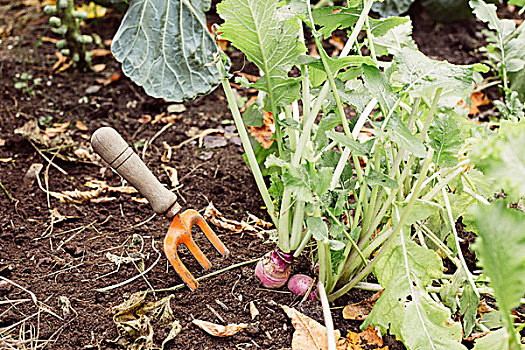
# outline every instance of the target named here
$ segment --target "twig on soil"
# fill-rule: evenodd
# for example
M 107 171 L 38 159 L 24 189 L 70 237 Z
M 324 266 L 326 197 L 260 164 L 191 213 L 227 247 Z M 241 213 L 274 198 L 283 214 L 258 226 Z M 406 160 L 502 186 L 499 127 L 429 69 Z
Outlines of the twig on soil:
M 118 233 L 125 232 L 131 230 L 132 230 L 141 226 L 147 223 L 153 219 L 156 215 L 156 213 L 147 219 L 139 223 L 128 228 L 122 229 L 116 232 Z
M 35 149 L 40 156 L 45 159 L 48 163 L 54 167 L 63 174 L 66 175 L 68 175 L 68 173 L 60 167 L 51 161 L 48 157 L 43 154 L 40 150 L 32 141 L 28 140 L 28 141 Z
M 0 305 L 9 304 L 21 303 L 32 300 L 30 299 L 16 299 L 14 300 L 4 300 L 0 301 Z
M 113 285 L 98 289 L 95 289 L 95 291 L 100 292 L 106 292 L 113 289 L 119 288 L 125 285 L 134 281 L 139 278 L 143 277 L 157 265 L 162 255 L 157 249 L 153 248 L 158 254 L 158 256 L 151 266 L 139 274 L 122 282 Z M 147 292 L 155 292 L 158 290 L 152 290 Z M 152 246 L 154 246 L 154 241 L 152 241 Z
M 202 132 L 183 141 L 177 145 L 172 147 L 172 149 L 178 149 L 191 142 L 194 140 L 199 139 L 199 147 L 201 146 L 203 138 L 208 135 L 211 134 L 219 133 L 224 134 L 224 131 L 219 129 L 207 129 Z
M 29 290 L 14 282 L 2 276 L 0 276 L 0 279 L 4 280 L 6 282 L 11 284 L 16 287 L 17 287 L 26 292 L 29 294 L 30 294 L 31 298 L 35 304 L 36 305 L 38 306 L 38 300 L 35 294 Z
M 214 308 L 207 304 L 206 303 L 206 307 L 216 316 L 218 320 L 222 322 L 223 324 L 227 324 L 227 323 Z
M 9 200 L 9 201 L 13 202 L 15 200 L 13 196 L 10 194 L 1 181 L 0 182 L 0 187 L 6 195 Z
M 145 159 L 145 154 L 148 146 L 153 143 L 155 139 L 159 136 L 165 131 L 174 125 L 173 121 L 172 123 L 167 124 L 163 127 L 149 140 L 144 144 L 142 152 L 142 159 Z
M 231 266 L 224 268 L 203 276 L 196 278 L 197 281 L 199 281 L 218 275 L 230 270 L 243 266 L 257 262 L 263 258 L 257 258 L 251 260 L 231 265 Z M 183 288 L 187 285 L 183 283 L 168 288 L 160 289 L 155 290 L 155 292 L 164 292 L 175 291 Z

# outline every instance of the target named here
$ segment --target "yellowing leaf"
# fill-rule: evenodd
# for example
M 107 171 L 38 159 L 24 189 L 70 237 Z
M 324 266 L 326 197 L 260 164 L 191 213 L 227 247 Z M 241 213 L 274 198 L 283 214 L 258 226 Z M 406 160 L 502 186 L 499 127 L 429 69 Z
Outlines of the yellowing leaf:
M 87 13 L 87 18 L 90 19 L 104 17 L 107 11 L 105 7 L 98 5 L 93 2 L 90 2 L 86 4 L 86 3 L 81 6 L 77 7 L 76 8 L 77 11 L 83 11 Z
M 273 116 L 271 112 L 264 111 L 263 124 L 261 127 L 255 127 L 249 126 L 247 127 L 251 135 L 259 142 L 260 142 L 262 147 L 266 149 L 270 148 L 274 140 L 272 139 L 274 132 L 274 121 Z
M 376 302 L 383 292 L 381 291 L 373 295 L 373 296 L 358 303 L 350 304 L 344 307 L 343 312 L 343 318 L 352 320 L 363 321 L 366 317 L 371 311 Z
M 223 337 L 233 336 L 241 330 L 247 328 L 247 324 L 242 323 L 240 324 L 228 324 L 227 326 L 219 325 L 206 321 L 194 319 L 192 322 L 200 328 L 212 336 Z
M 469 111 L 469 115 L 474 115 L 479 113 L 480 111 L 478 107 L 485 105 L 488 105 L 490 102 L 486 95 L 479 91 L 478 92 L 474 92 L 470 97 L 471 102 L 471 106 Z
M 328 343 L 326 327 L 320 324 L 316 321 L 292 308 L 282 305 L 281 306 L 292 322 L 295 331 L 292 340 L 292 350 L 328 350 Z M 338 341 L 340 337 L 340 333 L 337 329 L 334 333 L 336 341 Z
M 380 333 L 378 329 L 375 329 L 370 326 L 362 332 L 358 333 L 353 332 L 349 331 L 346 338 L 340 338 L 337 342 L 337 350 L 347 350 L 376 349 L 389 350 L 388 346 L 383 346 L 383 341 Z
M 80 120 L 76 120 L 78 121 L 75 121 L 75 127 L 80 130 L 83 131 L 87 131 L 88 129 L 88 128 L 84 123 L 84 122 Z

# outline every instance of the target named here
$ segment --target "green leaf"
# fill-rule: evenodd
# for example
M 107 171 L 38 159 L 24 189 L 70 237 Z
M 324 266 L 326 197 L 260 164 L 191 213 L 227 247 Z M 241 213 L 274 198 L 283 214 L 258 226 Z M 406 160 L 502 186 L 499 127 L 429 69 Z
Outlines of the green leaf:
M 326 224 L 321 217 L 308 217 L 307 221 L 307 225 L 308 229 L 312 232 L 313 237 L 318 241 L 323 241 L 324 239 L 328 239 L 328 228 Z
M 219 76 L 214 61 L 219 50 L 206 25 L 205 11 L 209 9 L 211 2 L 207 0 L 197 0 L 190 3 L 189 0 L 137 0 L 131 1 L 129 7 L 113 40 L 111 49 L 114 56 L 122 65 L 122 71 L 138 85 L 143 87 L 148 95 L 176 102 L 192 99 L 199 95 L 211 92 L 219 84 Z
M 297 61 L 299 56 L 306 51 L 306 47 L 298 38 L 300 26 L 293 13 L 279 8 L 279 2 L 274 0 L 225 0 L 217 5 L 217 12 L 225 22 L 221 26 L 221 39 L 228 40 L 246 55 L 247 59 L 256 64 L 265 75 L 256 83 L 259 87 L 268 93 L 273 104 L 272 108 L 290 102 L 290 96 L 298 96 L 299 81 L 288 77 L 288 72 Z M 284 99 L 282 94 L 292 88 L 292 94 L 287 93 Z
M 323 52 L 320 53 L 325 55 L 331 72 L 334 73 L 344 68 L 351 67 L 360 67 L 364 64 L 374 66 L 377 64 L 370 57 L 366 56 L 348 56 L 341 58 L 332 58 L 328 56 Z M 313 61 L 309 61 L 308 65 L 311 67 L 310 72 L 311 77 L 311 82 L 314 87 L 321 85 L 327 79 L 327 75 L 321 59 L 317 59 Z
M 490 137 L 484 139 L 474 146 L 470 154 L 471 159 L 478 169 L 491 179 L 494 184 L 505 191 L 510 200 L 516 200 L 525 195 L 525 180 L 523 182 L 525 170 L 525 154 L 523 151 L 525 148 L 525 119 L 517 124 L 503 122 L 497 135 Z
M 412 24 L 410 20 L 405 23 L 397 26 L 389 30 L 388 32 L 381 36 L 375 37 L 373 43 L 375 47 L 376 53 L 379 56 L 387 55 L 389 54 L 394 55 L 404 47 L 408 47 L 413 49 L 417 49 L 416 45 L 412 38 Z
M 425 220 L 431 216 L 438 215 L 439 207 L 426 203 L 417 200 L 414 204 L 406 220 L 406 225 L 411 225 L 417 221 Z M 404 209 L 405 205 L 399 206 Z
M 426 150 L 425 147 L 418 136 L 412 134 L 407 128 L 397 115 L 393 115 L 388 122 L 386 127 L 387 133 L 392 139 L 395 142 L 401 147 L 405 148 L 406 150 L 410 152 L 417 157 L 424 158 L 426 154 Z
M 318 196 L 321 196 L 327 192 L 330 186 L 331 180 L 334 172 L 334 168 L 325 167 L 321 167 L 323 168 L 320 168 L 316 175 L 317 175 L 315 179 L 315 191 Z
M 443 88 L 441 100 L 448 97 L 445 101 L 447 106 L 455 106 L 462 97 L 465 101 L 467 95 L 472 91 L 475 84 L 474 75 L 481 67 L 473 65 L 454 65 L 444 61 L 432 60 L 419 51 L 406 47 L 401 49 L 395 57 L 395 61 L 397 65 L 397 73 L 396 78 L 405 85 L 405 90 L 415 97 L 431 97 L 438 88 Z
M 444 114 L 438 114 L 433 120 L 428 133 L 430 140 L 430 147 L 435 150 L 434 157 L 434 162 L 442 167 L 450 167 L 455 166 L 458 162 L 458 157 L 457 159 L 458 152 L 463 143 L 463 139 L 461 136 L 461 131 L 454 117 Z
M 343 133 L 336 132 L 336 131 L 331 130 L 326 133 L 329 138 L 343 146 L 348 147 L 352 150 L 352 153 L 358 156 L 363 156 L 367 154 L 369 150 L 366 146 L 348 136 Z
M 282 176 L 283 183 L 292 190 L 292 192 L 298 201 L 311 202 L 314 200 L 312 185 L 312 180 L 309 176 L 305 168 L 301 166 L 294 168 L 290 168 L 288 172 L 284 173 Z
M 259 127 L 263 126 L 264 110 L 260 108 L 254 103 L 246 109 L 242 115 L 245 124 L 249 126 L 258 127 Z
M 410 19 L 406 17 L 391 17 L 387 18 L 382 18 L 378 20 L 371 18 L 369 19 L 370 23 L 370 28 L 372 35 L 376 37 L 385 35 L 389 31 L 394 28 L 405 23 L 410 22 Z
M 488 206 L 477 206 L 475 224 L 478 230 L 478 237 L 475 243 L 474 248 L 479 259 L 484 272 L 490 279 L 489 285 L 493 288 L 498 308 L 503 315 L 509 315 L 511 310 L 520 305 L 520 298 L 524 297 L 525 285 L 525 214 L 517 210 L 508 209 L 504 201 L 500 200 Z M 513 324 L 506 324 L 507 328 L 513 329 Z
M 343 85 L 340 81 L 336 80 L 336 87 L 337 85 L 339 95 L 343 103 L 346 103 L 354 107 L 359 114 L 362 113 L 366 106 L 372 98 L 371 94 L 365 89 L 363 84 L 360 80 L 352 80 Z
M 460 313 L 463 317 L 462 322 L 463 322 L 463 326 L 464 338 L 470 335 L 476 323 L 477 310 L 479 302 L 479 299 L 475 292 L 470 283 L 467 283 L 464 288 L 463 293 L 459 301 L 460 307 Z
M 344 29 L 353 26 L 357 21 L 360 14 L 360 10 L 355 8 L 333 7 L 321 7 L 312 11 L 313 20 L 316 25 L 320 27 L 319 31 L 323 36 L 327 37 L 331 36 L 332 32 L 338 29 Z
M 363 66 L 364 74 L 363 78 L 365 86 L 369 91 L 380 103 L 388 112 L 394 106 L 396 99 L 392 89 L 391 85 L 385 75 L 378 68 L 370 66 L 365 65 Z
M 475 340 L 475 345 L 473 350 L 496 350 L 494 349 L 503 350 L 509 350 L 508 338 L 509 338 L 507 330 L 503 328 L 496 331 L 492 332 L 481 338 Z
M 405 236 L 398 236 L 393 240 L 377 263 L 374 272 L 379 282 L 385 289 L 372 311 L 364 322 L 362 329 L 369 325 L 380 326 L 383 333 L 388 330 L 397 337 L 410 349 L 466 349 L 460 344 L 461 338 L 461 327 L 458 323 L 451 320 L 450 310 L 432 300 L 424 289 L 432 280 L 441 277 L 443 266 L 440 257 L 434 252 L 420 246 Z
M 504 38 L 508 35 L 514 30 L 516 26 L 515 22 L 509 19 L 499 19 L 497 13 L 497 7 L 493 4 L 487 4 L 481 0 L 471 0 L 469 3 L 472 8 L 475 15 L 479 19 L 488 24 L 488 27 L 493 30 L 497 32 L 498 41 L 502 43 L 504 42 Z
M 451 309 L 454 314 L 458 307 L 457 296 L 460 292 L 460 288 L 464 283 L 467 279 L 464 268 L 458 268 L 450 280 L 446 281 L 440 288 L 440 296 L 444 304 Z
M 394 189 L 399 187 L 398 183 L 394 180 L 383 174 L 376 171 L 372 169 L 371 168 L 369 174 L 365 177 L 367 185 L 372 186 L 378 185 L 379 186 L 388 188 L 392 188 Z
M 524 7 L 525 5 L 525 0 L 510 0 L 509 3 L 510 4 L 515 5 L 520 7 Z
M 455 349 L 462 350 L 466 350 L 466 347 L 461 344 L 462 333 L 460 324 L 456 322 L 451 322 L 451 314 L 449 309 L 431 299 L 429 295 L 424 292 L 420 292 L 418 297 L 417 294 L 412 297 L 419 299 L 418 301 L 409 303 L 404 316 L 402 334 L 404 342 L 408 349 L 451 350 Z

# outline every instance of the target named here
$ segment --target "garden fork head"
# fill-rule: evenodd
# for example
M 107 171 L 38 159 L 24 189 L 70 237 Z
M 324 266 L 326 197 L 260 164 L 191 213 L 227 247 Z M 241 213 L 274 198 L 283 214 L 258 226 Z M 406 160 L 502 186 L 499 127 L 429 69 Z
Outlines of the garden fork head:
M 227 256 L 229 251 L 206 223 L 204 219 L 194 210 L 187 210 L 179 215 L 181 208 L 178 204 L 176 195 L 163 186 L 115 129 L 108 127 L 102 127 L 95 131 L 91 141 L 93 149 L 120 175 L 138 190 L 148 201 L 156 213 L 162 214 L 173 220 L 164 241 L 164 251 L 168 259 L 179 275 L 193 292 L 198 286 L 197 281 L 182 263 L 178 256 L 177 249 L 179 244 L 184 244 L 196 258 L 203 268 L 209 269 L 211 264 L 198 247 L 191 236 L 191 228 L 195 223 L 199 226 L 212 244 L 223 256 Z
M 164 251 L 171 264 L 185 283 L 191 290 L 195 290 L 198 286 L 198 282 L 180 260 L 177 250 L 180 243 L 185 245 L 204 269 L 208 269 L 212 266 L 209 261 L 194 241 L 191 234 L 191 229 L 194 224 L 198 225 L 215 248 L 224 256 L 228 255 L 229 251 L 212 230 L 199 213 L 194 210 L 190 209 L 183 213 L 179 214 L 174 217 L 164 241 Z

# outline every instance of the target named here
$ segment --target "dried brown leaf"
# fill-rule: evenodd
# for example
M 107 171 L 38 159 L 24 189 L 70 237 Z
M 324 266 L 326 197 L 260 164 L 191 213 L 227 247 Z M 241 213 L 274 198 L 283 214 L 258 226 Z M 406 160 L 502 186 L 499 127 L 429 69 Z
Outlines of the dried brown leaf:
M 93 57 L 102 57 L 104 56 L 111 55 L 111 51 L 106 49 L 95 49 L 91 50 Z
M 262 147 L 266 149 L 270 148 L 274 140 L 272 139 L 274 133 L 273 128 L 274 130 L 274 120 L 271 112 L 264 111 L 263 122 L 263 126 L 259 127 L 253 127 L 249 126 L 247 127 L 251 135 L 259 142 L 260 142 Z
M 343 318 L 353 320 L 362 321 L 366 319 L 366 318 L 381 295 L 383 291 L 379 291 L 373 295 L 373 296 L 358 303 L 350 304 L 344 307 L 343 312 Z
M 149 203 L 147 199 L 145 198 L 133 197 L 130 199 L 134 202 L 143 204 L 147 204 Z
M 147 114 L 143 114 L 137 121 L 140 123 L 145 124 L 145 123 L 149 123 L 152 119 L 151 115 Z
M 83 131 L 87 131 L 88 129 L 88 128 L 83 121 L 79 120 L 75 121 L 75 127 L 79 130 Z
M 161 162 L 166 163 L 170 162 L 172 154 L 172 148 L 167 142 L 163 141 L 162 143 L 165 151 L 163 153 L 161 157 Z
M 52 197 L 57 198 L 60 202 L 67 203 L 74 203 L 81 204 L 91 200 L 100 196 L 100 194 L 104 193 L 106 190 L 101 188 L 99 189 L 84 191 L 75 190 L 73 191 L 62 191 L 59 193 L 50 191 L 49 193 Z
M 110 193 L 120 193 L 131 194 L 138 193 L 138 192 L 134 187 L 130 186 L 117 186 L 119 187 L 109 186 L 105 181 L 97 180 L 90 180 L 85 183 L 84 186 L 91 188 L 98 189 L 102 189 L 107 192 Z
M 105 70 L 106 66 L 107 65 L 100 63 L 102 64 L 99 64 L 93 65 L 93 71 L 99 73 Z
M 260 314 L 253 301 L 252 300 L 249 304 L 251 319 L 253 320 Z
M 337 350 L 363 350 L 373 348 L 375 349 L 388 350 L 388 346 L 383 346 L 383 341 L 379 329 L 373 328 L 370 326 L 362 332 L 358 333 L 348 331 L 346 338 L 340 338 L 337 342 Z
M 196 325 L 203 330 L 209 334 L 213 336 L 220 337 L 226 337 L 234 335 L 243 329 L 247 328 L 247 324 L 242 323 L 240 324 L 229 324 L 226 326 L 216 324 L 206 321 L 195 319 L 191 322 Z
M 247 223 L 243 221 L 241 222 L 234 220 L 225 218 L 221 212 L 216 209 L 212 202 L 210 203 L 206 209 L 204 214 L 204 218 L 211 223 L 216 226 L 225 229 L 234 233 L 249 232 L 258 234 L 261 230 L 255 226 Z M 266 224 L 262 227 L 266 227 L 267 223 L 262 220 L 261 221 Z
M 172 188 L 178 187 L 179 185 L 178 174 L 176 169 L 172 167 L 162 164 L 161 167 L 167 172 L 170 182 Z
M 327 331 L 325 327 L 316 321 L 292 308 L 282 305 L 281 306 L 292 322 L 295 331 L 292 340 L 292 350 L 327 350 L 328 346 Z M 338 341 L 340 337 L 340 333 L 337 329 L 334 333 L 336 341 Z

